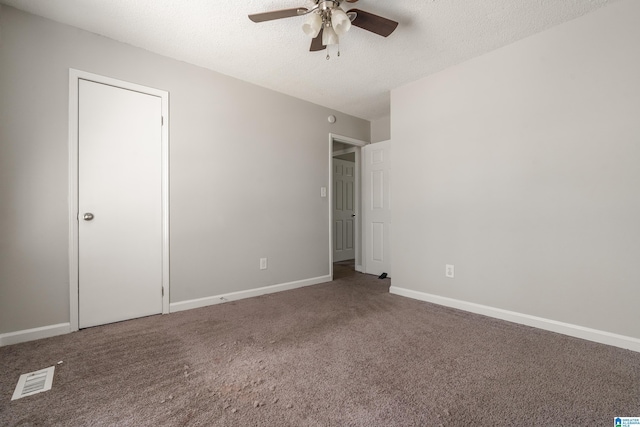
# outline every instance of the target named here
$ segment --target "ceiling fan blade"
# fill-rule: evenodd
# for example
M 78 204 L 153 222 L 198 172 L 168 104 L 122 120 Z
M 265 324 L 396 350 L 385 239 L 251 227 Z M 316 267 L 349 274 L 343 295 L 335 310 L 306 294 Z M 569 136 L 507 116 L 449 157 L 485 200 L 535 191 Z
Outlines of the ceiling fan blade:
M 324 50 L 326 47 L 322 42 L 323 29 L 321 28 L 320 32 L 318 34 L 315 38 L 312 39 L 310 49 L 311 52 L 316 51 Z
M 398 25 L 398 23 L 389 19 L 367 12 L 357 9 L 351 9 L 346 13 L 355 12 L 357 17 L 352 21 L 352 25 L 359 27 L 382 36 L 387 37 L 395 30 Z
M 358 1 L 359 0 L 346 0 L 346 2 L 350 3 L 354 3 Z
M 291 9 L 287 9 L 248 15 L 249 19 L 256 23 L 273 20 L 285 18 L 298 16 L 304 14 L 309 9 L 303 8 L 293 8 Z

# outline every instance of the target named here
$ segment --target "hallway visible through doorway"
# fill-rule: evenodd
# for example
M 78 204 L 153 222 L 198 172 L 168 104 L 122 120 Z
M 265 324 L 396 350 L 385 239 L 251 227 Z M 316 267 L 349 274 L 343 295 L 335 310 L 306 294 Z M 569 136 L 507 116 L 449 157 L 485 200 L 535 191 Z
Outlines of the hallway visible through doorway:
M 355 266 L 355 259 L 346 260 L 333 263 L 333 272 L 334 280 L 353 276 L 357 274 L 361 274 L 356 271 Z

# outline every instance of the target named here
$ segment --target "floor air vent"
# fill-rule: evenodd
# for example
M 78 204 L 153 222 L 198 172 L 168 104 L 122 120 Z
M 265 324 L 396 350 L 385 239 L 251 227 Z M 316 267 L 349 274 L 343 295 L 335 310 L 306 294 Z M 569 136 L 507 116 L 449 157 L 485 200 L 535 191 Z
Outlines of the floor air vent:
M 52 386 L 54 371 L 55 367 L 54 366 L 41 370 L 21 375 L 11 400 L 15 400 L 24 397 L 50 390 Z

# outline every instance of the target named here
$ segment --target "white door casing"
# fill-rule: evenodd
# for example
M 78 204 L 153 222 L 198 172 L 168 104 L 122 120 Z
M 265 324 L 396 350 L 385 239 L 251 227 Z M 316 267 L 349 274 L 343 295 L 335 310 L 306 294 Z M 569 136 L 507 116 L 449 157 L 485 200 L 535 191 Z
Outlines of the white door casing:
M 355 259 L 355 229 L 356 225 L 355 216 L 355 207 L 356 203 L 355 194 L 355 176 L 356 170 L 354 162 L 333 158 L 333 262 Z
M 71 330 L 164 312 L 168 312 L 168 132 L 165 124 L 168 111 L 168 93 L 75 70 L 70 70 L 70 161 L 71 166 L 70 181 L 72 225 L 70 252 Z M 84 213 L 93 213 L 93 220 L 84 220 Z
M 391 249 L 390 245 L 391 229 L 391 187 L 390 183 L 391 177 L 391 140 L 368 145 L 363 148 L 364 165 L 363 170 L 363 206 L 365 243 L 364 255 L 365 273 L 379 275 L 385 272 L 391 278 Z

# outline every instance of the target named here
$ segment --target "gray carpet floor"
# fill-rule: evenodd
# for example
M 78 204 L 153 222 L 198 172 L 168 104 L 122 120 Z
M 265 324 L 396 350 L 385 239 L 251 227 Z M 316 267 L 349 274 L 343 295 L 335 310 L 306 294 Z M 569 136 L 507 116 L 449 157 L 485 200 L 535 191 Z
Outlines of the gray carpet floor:
M 390 281 L 356 273 L 344 265 L 336 265 L 334 282 L 163 316 L 155 316 L 83 330 L 72 334 L 0 348 L 0 426 L 497 426 L 612 426 L 614 416 L 640 416 L 640 354 L 389 294 Z M 56 365 L 53 388 L 49 391 L 10 402 L 20 374 Z

